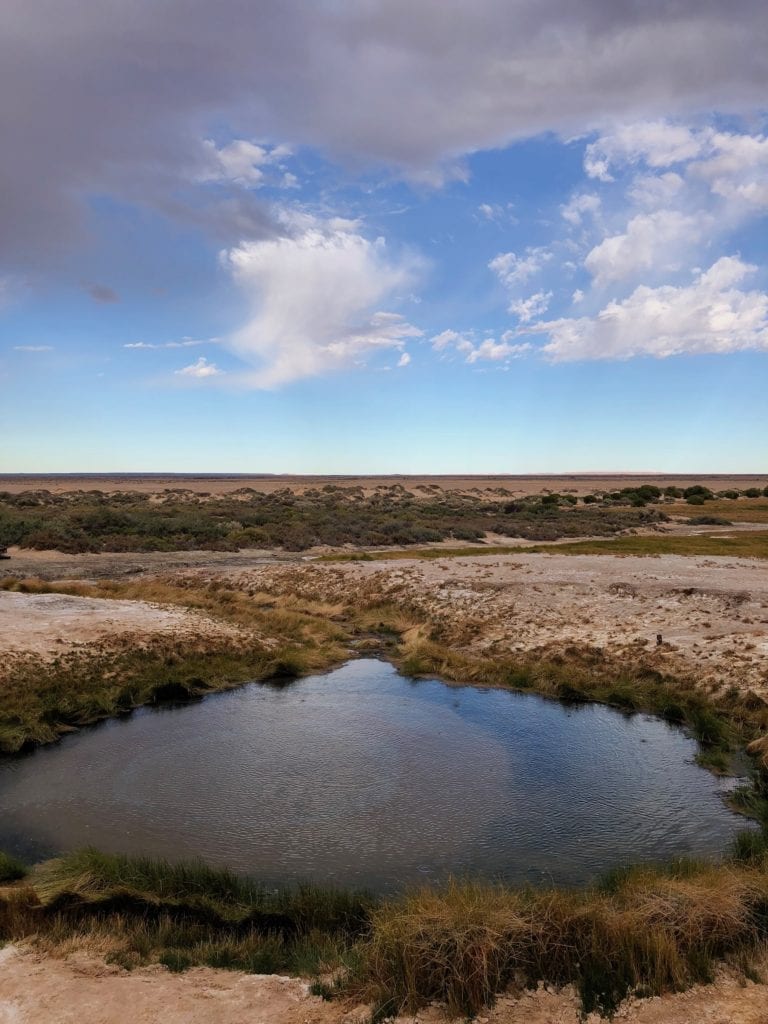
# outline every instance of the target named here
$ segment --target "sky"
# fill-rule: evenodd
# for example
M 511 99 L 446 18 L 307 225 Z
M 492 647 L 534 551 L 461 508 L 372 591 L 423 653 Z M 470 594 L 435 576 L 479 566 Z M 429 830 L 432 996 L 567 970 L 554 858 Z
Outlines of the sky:
M 303 473 L 762 472 L 768 470 L 768 13 L 763 0 L 286 0 L 104 0 L 3 0 L 0 23 L 0 472 L 272 472 Z

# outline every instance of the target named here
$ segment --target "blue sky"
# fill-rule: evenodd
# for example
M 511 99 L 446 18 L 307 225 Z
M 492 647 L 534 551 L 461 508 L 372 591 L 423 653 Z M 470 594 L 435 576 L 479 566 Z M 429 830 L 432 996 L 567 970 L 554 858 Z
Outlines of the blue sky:
M 762 471 L 768 460 L 768 119 L 764 106 L 767 64 L 756 41 L 766 28 L 760 5 L 746 4 L 738 25 L 718 5 L 678 3 L 676 17 L 626 15 L 602 4 L 479 3 L 471 25 L 444 16 L 447 5 L 366 3 L 266 5 L 254 14 L 226 0 L 232 17 L 211 27 L 204 4 L 173 0 L 187 33 L 148 3 L 116 4 L 94 21 L 81 3 L 65 0 L 58 19 L 37 2 L 8 6 L 4 37 L 38 61 L 10 61 L 18 85 L 0 106 L 6 153 L 0 221 L 0 379 L 3 390 L 0 471 L 357 472 Z M 745 40 L 761 54 L 744 59 Z M 266 32 L 272 49 L 257 59 Z

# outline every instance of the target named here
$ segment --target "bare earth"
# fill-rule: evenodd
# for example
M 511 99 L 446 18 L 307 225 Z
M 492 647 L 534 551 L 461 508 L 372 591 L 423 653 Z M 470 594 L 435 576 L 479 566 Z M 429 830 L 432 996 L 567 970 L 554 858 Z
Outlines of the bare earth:
M 14 474 L 0 475 L 0 490 L 12 493 L 44 489 L 54 493 L 78 490 L 97 490 L 106 493 L 133 491 L 152 494 L 175 488 L 214 495 L 227 494 L 245 487 L 268 494 L 287 488 L 297 493 L 326 486 L 361 487 L 366 494 L 372 494 L 378 489 L 399 485 L 413 492 L 425 491 L 431 488 L 469 493 L 505 491 L 513 497 L 554 491 L 579 495 L 649 483 L 658 485 L 687 487 L 700 482 L 714 491 L 767 485 L 767 477 L 755 475 L 629 474 L 616 473 L 584 474 L 505 475 L 399 475 L 357 476 L 265 474 L 246 475 L 206 474 Z
M 304 981 L 277 976 L 247 975 L 204 968 L 193 969 L 183 975 L 173 974 L 160 967 L 135 970 L 129 973 L 88 956 L 75 955 L 64 961 L 42 958 L 32 952 L 10 947 L 0 950 L 0 1024 L 247 1024 L 368 1024 L 371 1009 L 327 1002 L 310 995 Z M 631 1024 L 766 1024 L 768 1020 L 768 997 L 764 986 L 737 980 L 724 972 L 713 985 L 672 996 L 629 1002 L 614 1018 Z M 576 998 L 571 989 L 558 993 L 543 988 L 535 992 L 501 998 L 493 1009 L 475 1019 L 481 1024 L 580 1024 Z M 398 1024 L 436 1024 L 447 1020 L 439 1007 L 430 1007 L 416 1015 L 398 1018 Z M 592 1014 L 586 1024 L 596 1024 L 600 1019 Z
M 235 628 L 190 610 L 164 607 L 139 601 L 105 600 L 56 594 L 29 594 L 0 591 L 0 651 L 3 655 L 27 653 L 52 656 L 67 650 L 113 640 L 128 635 L 136 636 L 139 642 L 158 636 L 198 636 L 202 633 L 210 637 L 224 638 L 239 635 Z

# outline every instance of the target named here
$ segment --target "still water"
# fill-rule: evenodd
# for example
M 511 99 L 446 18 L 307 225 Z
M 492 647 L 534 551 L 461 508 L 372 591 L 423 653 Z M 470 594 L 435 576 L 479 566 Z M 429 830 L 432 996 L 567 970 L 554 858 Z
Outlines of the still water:
M 335 671 L 280 686 L 253 684 L 188 705 L 140 711 L 69 736 L 56 745 L 0 762 L 0 849 L 36 857 L 81 846 L 178 858 L 194 856 L 275 882 L 304 879 L 385 889 L 466 874 L 523 882 L 579 883 L 618 863 L 720 853 L 745 822 L 727 809 L 722 797 L 727 785 L 693 763 L 696 745 L 679 730 L 646 715 L 627 716 L 602 706 L 567 707 L 535 696 L 407 679 L 383 661 L 355 660 Z

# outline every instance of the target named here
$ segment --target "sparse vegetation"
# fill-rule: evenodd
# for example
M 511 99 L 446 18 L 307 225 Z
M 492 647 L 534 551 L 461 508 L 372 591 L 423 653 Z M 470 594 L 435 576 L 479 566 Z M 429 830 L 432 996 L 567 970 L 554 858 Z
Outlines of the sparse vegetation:
M 572 536 L 610 536 L 619 531 L 664 520 L 663 511 L 643 508 L 647 501 L 655 501 L 658 488 L 646 487 L 619 493 L 613 501 L 590 506 L 578 505 L 574 497 L 551 494 L 510 501 L 437 490 L 428 497 L 416 497 L 398 484 L 366 497 L 359 487 L 328 487 L 298 495 L 287 489 L 266 495 L 247 488 L 227 496 L 215 497 L 181 491 L 166 491 L 159 501 L 146 494 L 125 492 L 106 495 L 96 491 L 0 493 L 0 544 L 71 552 L 171 551 L 196 549 L 233 551 L 243 548 L 281 548 L 296 552 L 317 545 L 396 546 L 431 543 L 449 539 L 480 542 L 488 532 L 540 541 Z

